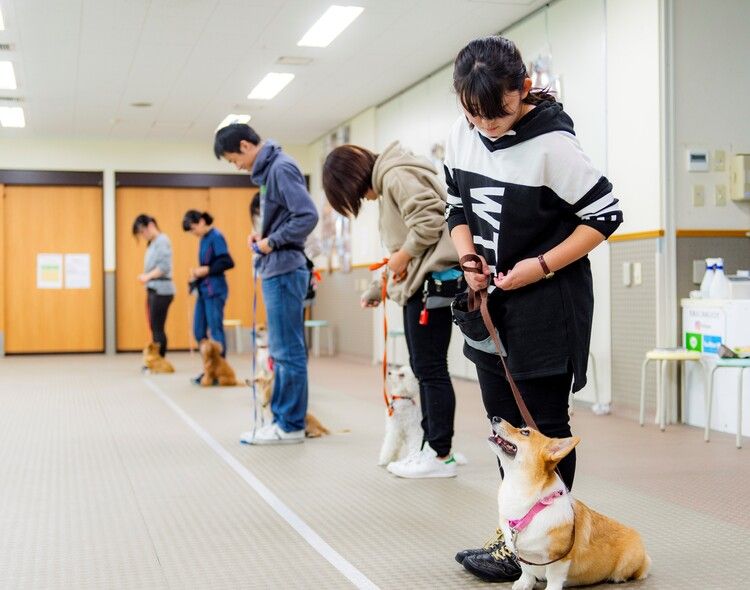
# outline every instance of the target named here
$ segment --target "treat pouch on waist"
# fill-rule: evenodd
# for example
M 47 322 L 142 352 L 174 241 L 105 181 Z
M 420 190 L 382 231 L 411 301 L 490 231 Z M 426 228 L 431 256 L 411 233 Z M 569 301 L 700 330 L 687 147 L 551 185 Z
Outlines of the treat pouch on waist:
M 464 292 L 457 295 L 453 300 L 451 304 L 452 315 L 454 323 L 458 326 L 462 333 L 467 344 L 472 347 L 483 352 L 498 355 L 494 341 L 485 324 L 479 308 L 469 312 L 469 300 L 468 293 Z M 502 356 L 507 357 L 503 343 L 500 341 Z
M 449 307 L 456 296 L 466 291 L 466 283 L 462 272 L 455 268 L 450 268 L 442 271 L 436 271 L 429 274 L 425 280 L 423 290 L 423 295 L 424 307 L 427 309 L 433 309 Z

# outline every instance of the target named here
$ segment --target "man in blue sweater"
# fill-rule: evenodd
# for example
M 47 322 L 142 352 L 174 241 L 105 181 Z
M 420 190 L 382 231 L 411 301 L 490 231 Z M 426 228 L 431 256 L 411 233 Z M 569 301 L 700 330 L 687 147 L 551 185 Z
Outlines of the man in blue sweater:
M 304 177 L 294 160 L 282 152 L 281 147 L 271 139 L 263 141 L 252 128 L 244 124 L 232 124 L 217 131 L 214 146 L 215 155 L 235 165 L 238 169 L 250 172 L 253 180 L 260 188 L 261 210 L 260 234 L 253 239 L 252 248 L 257 255 L 255 264 L 262 281 L 262 289 L 267 317 L 270 355 L 273 359 L 275 376 L 271 407 L 274 423 L 242 435 L 241 442 L 248 444 L 283 444 L 303 442 L 308 398 L 307 361 L 304 338 L 303 305 L 310 277 L 303 248 L 306 239 L 316 226 L 318 219 L 317 210 L 306 188 Z

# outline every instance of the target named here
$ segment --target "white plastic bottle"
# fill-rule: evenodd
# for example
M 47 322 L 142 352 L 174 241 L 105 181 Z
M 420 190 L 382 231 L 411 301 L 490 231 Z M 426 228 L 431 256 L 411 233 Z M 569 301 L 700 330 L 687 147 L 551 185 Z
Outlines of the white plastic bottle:
M 719 258 L 716 261 L 716 266 L 713 278 L 712 278 L 709 291 L 709 298 L 714 299 L 726 299 L 729 295 L 729 281 L 724 272 L 724 268 L 723 259 Z
M 706 258 L 706 269 L 701 283 L 700 288 L 701 297 L 705 299 L 709 298 L 709 294 L 711 283 L 713 279 L 715 273 L 715 269 L 716 259 L 712 258 Z

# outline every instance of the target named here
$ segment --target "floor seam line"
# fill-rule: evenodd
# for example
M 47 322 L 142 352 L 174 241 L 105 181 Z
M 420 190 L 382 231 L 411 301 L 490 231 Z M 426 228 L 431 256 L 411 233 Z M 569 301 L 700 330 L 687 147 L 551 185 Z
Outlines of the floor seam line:
M 201 426 L 167 394 L 149 378 L 144 378 L 144 382 L 148 388 L 179 416 L 219 457 L 223 461 L 265 501 L 268 506 L 275 512 L 320 555 L 353 584 L 357 588 L 364 590 L 379 590 L 379 587 L 334 549 L 313 530 L 297 513 L 292 510 L 273 492 L 232 454 Z

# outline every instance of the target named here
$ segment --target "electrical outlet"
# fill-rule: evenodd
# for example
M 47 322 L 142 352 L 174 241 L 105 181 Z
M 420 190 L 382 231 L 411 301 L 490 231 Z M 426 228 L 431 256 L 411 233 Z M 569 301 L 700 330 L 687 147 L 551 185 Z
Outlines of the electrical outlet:
M 723 207 L 727 205 L 727 186 L 723 184 L 716 184 L 715 187 L 715 205 L 718 207 Z
M 692 190 L 693 204 L 694 207 L 701 207 L 705 206 L 705 187 L 702 185 L 694 185 Z
M 713 166 L 715 171 L 725 171 L 726 167 L 726 155 L 724 150 L 715 150 L 713 157 Z
M 642 264 L 639 262 L 635 262 L 633 265 L 633 285 L 637 286 L 642 284 Z
M 623 286 L 630 287 L 632 283 L 631 274 L 631 266 L 632 266 L 630 262 L 624 262 L 622 265 L 622 276 Z

